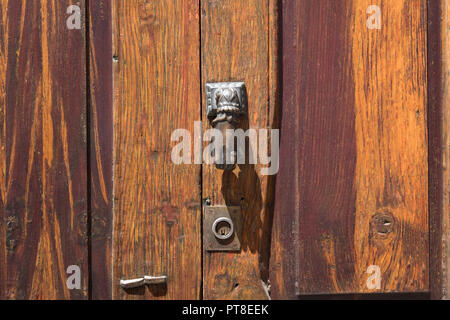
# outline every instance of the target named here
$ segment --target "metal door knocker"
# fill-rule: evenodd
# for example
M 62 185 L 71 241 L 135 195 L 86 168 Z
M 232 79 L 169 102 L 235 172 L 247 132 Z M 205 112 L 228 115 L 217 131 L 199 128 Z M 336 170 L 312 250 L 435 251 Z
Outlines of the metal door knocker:
M 242 82 L 223 82 L 219 83 L 206 83 L 207 107 L 207 116 L 213 128 L 219 129 L 222 134 L 223 139 L 227 141 L 221 150 L 216 150 L 215 159 L 216 168 L 223 170 L 233 170 L 236 165 L 237 152 L 235 148 L 234 141 L 229 141 L 225 139 L 227 129 L 235 130 L 239 123 L 241 116 L 247 116 L 247 100 L 245 84 Z

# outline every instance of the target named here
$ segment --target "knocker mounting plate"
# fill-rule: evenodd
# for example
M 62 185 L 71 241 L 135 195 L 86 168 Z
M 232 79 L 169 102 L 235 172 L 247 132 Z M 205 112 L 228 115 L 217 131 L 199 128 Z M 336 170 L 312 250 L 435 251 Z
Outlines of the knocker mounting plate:
M 207 109 L 207 115 L 213 126 L 219 121 L 226 120 L 219 117 L 223 114 L 233 115 L 234 120 L 241 115 L 247 115 L 247 96 L 244 82 L 220 82 L 218 83 L 206 83 Z

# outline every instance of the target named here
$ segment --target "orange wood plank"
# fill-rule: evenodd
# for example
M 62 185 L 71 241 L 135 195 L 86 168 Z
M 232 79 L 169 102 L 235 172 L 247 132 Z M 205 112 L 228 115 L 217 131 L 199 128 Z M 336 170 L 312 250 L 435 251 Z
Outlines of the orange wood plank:
M 201 44 L 202 58 L 202 88 L 209 82 L 244 81 L 247 87 L 249 116 L 248 122 L 241 125 L 243 129 L 277 128 L 277 105 L 277 10 L 276 1 L 268 0 L 242 1 L 237 0 L 223 1 L 201 0 L 202 10 L 201 26 L 202 34 Z M 264 176 L 259 172 L 263 165 L 240 165 L 232 172 L 225 172 L 217 170 L 214 165 L 205 165 L 203 167 L 203 199 L 210 199 L 212 205 L 241 206 L 243 215 L 243 235 L 241 241 L 242 249 L 239 253 L 208 252 L 204 251 L 203 266 L 203 298 L 208 299 L 268 299 L 268 269 L 274 176 Z M 203 102 L 204 129 L 209 128 L 207 121 L 205 100 Z
M 174 130 L 180 128 L 188 129 L 193 136 L 194 121 L 200 121 L 199 8 L 198 1 L 118 1 L 113 2 L 114 36 L 114 145 L 114 187 L 113 282 L 113 297 L 117 299 L 199 299 L 201 294 L 201 187 L 200 165 L 174 165 L 171 160 L 171 135 Z M 119 279 L 141 278 L 145 275 L 167 275 L 167 285 L 143 287 L 126 291 L 119 287 Z

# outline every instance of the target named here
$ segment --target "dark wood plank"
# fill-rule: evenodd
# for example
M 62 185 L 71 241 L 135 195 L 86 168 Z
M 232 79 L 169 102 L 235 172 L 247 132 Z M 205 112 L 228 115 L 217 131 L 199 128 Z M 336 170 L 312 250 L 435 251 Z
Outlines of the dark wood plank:
M 448 168 L 450 163 L 450 135 L 449 131 L 450 125 L 450 83 L 449 79 L 450 69 L 450 4 L 449 0 L 435 1 L 428 0 L 428 61 L 429 103 L 428 118 L 429 149 L 430 205 L 430 226 L 431 230 L 430 239 L 430 288 L 433 299 L 449 299 L 450 279 L 449 274 L 450 260 L 449 242 L 450 236 L 450 176 Z
M 366 11 L 373 3 L 367 0 L 349 1 L 282 1 L 283 51 L 283 110 L 280 157 L 280 172 L 277 180 L 274 225 L 271 258 L 271 278 L 273 298 L 297 298 L 304 294 L 413 292 L 423 292 L 429 290 L 428 245 L 428 187 L 426 116 L 426 12 L 426 0 L 385 2 L 381 6 L 381 30 L 367 28 L 366 22 L 369 17 Z M 381 274 L 380 290 L 367 288 L 367 268 L 372 265 L 380 266 Z
M 200 121 L 199 2 L 194 0 L 118 1 L 113 2 L 114 36 L 114 54 L 117 61 L 114 65 L 114 184 L 113 297 L 127 299 L 199 299 L 201 292 L 201 185 L 200 165 L 174 165 L 171 160 L 171 149 L 176 143 L 171 141 L 171 133 L 178 128 L 187 129 L 193 137 L 194 121 Z M 152 286 L 125 291 L 119 287 L 119 280 L 142 277 L 164 275 L 168 277 L 166 286 Z
M 226 1 L 201 0 L 202 11 L 201 24 L 202 39 L 201 43 L 202 61 L 202 88 L 209 82 L 234 81 L 244 81 L 247 89 L 249 114 L 248 123 L 242 125 L 243 129 L 252 128 L 256 129 L 277 127 L 276 119 L 277 69 L 277 13 L 276 1 L 269 0 L 243 1 L 236 0 Z M 212 205 L 241 206 L 244 218 L 241 244 L 242 248 L 239 253 L 213 252 L 203 252 L 203 298 L 208 299 L 268 299 L 268 266 L 274 177 L 261 175 L 260 170 L 263 165 L 240 165 L 232 172 L 224 172 L 216 169 L 214 165 L 203 166 L 203 199 L 210 199 Z M 205 129 L 209 127 L 206 116 L 206 106 L 203 98 L 203 116 Z
M 75 2 L 67 0 L 16 1 L 0 0 L 1 23 L 0 32 L 0 161 L 1 165 L 0 184 L 1 195 L 0 210 L 1 261 L 0 266 L 1 298 L 10 299 L 85 299 L 88 291 L 87 205 L 86 102 L 86 76 L 85 30 L 68 30 L 66 23 L 68 6 Z M 71 264 L 81 267 L 81 290 L 69 290 L 66 284 L 66 270 Z M 80 6 L 84 25 L 84 1 L 76 1 Z
M 428 130 L 429 152 L 428 158 L 429 168 L 429 199 L 430 221 L 430 284 L 431 298 L 440 300 L 443 296 L 443 280 L 445 276 L 445 270 L 443 267 L 444 252 L 443 243 L 443 220 L 444 216 L 443 205 L 443 165 L 444 156 L 443 149 L 444 145 L 443 116 L 442 108 L 443 104 L 443 92 L 445 80 L 442 76 L 443 72 L 443 44 L 441 34 L 441 27 L 445 21 L 441 21 L 443 11 L 444 1 L 434 1 L 428 0 L 428 101 Z
M 443 141 L 443 182 L 444 186 L 443 191 L 443 212 L 443 229 L 442 233 L 443 237 L 442 244 L 443 249 L 442 262 L 442 269 L 446 271 L 443 277 L 443 281 L 442 298 L 450 300 L 450 76 L 450 0 L 442 0 L 441 38 L 443 51 L 442 52 L 443 61 L 442 68 L 443 92 L 442 110 L 443 118 L 442 117 Z
M 97 0 L 89 2 L 90 32 L 90 122 L 89 132 L 90 140 L 90 165 L 91 241 L 91 295 L 93 299 L 112 299 L 112 221 L 113 217 L 112 212 L 112 189 L 113 185 L 112 178 L 113 133 L 112 66 L 113 57 L 112 48 L 112 9 L 110 0 Z

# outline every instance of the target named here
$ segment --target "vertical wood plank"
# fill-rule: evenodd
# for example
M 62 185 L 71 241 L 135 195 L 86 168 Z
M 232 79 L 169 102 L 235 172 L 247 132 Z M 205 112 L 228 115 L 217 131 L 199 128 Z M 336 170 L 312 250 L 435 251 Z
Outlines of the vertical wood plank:
M 276 96 L 277 92 L 276 63 L 277 46 L 276 1 L 268 0 L 242 1 L 235 0 L 227 1 L 201 0 L 202 14 L 201 20 L 202 88 L 209 82 L 234 81 L 244 81 L 247 89 L 249 114 L 248 123 L 243 124 L 243 130 L 250 128 L 256 129 L 276 127 Z M 208 299 L 268 299 L 268 263 L 269 255 L 273 182 L 274 177 L 262 176 L 260 172 L 261 165 L 240 165 L 232 172 L 224 172 L 216 169 L 214 165 L 203 165 L 203 199 L 211 199 L 211 205 L 234 205 L 241 206 L 243 215 L 243 234 L 241 240 L 241 251 L 237 253 L 211 252 L 204 251 L 203 266 L 203 298 Z M 203 98 L 203 116 L 205 129 L 210 126 L 206 122 L 206 106 Z
M 430 215 L 431 241 L 430 252 L 431 256 L 430 287 L 433 299 L 449 299 L 450 282 L 449 271 L 450 263 L 449 259 L 450 255 L 450 176 L 448 167 L 450 162 L 450 136 L 449 132 L 450 124 L 450 82 L 449 78 L 450 72 L 450 4 L 449 0 L 435 1 L 428 0 L 429 12 L 428 16 L 429 54 L 429 117 L 428 122 L 430 147 L 429 161 L 430 171 Z
M 10 299 L 87 299 L 88 276 L 87 241 L 87 205 L 86 104 L 86 75 L 84 15 L 84 1 L 55 0 L 27 1 L 15 1 L 1 0 L 0 53 L 0 187 L 1 191 L 0 210 L 1 262 L 0 266 L 1 298 Z M 73 4 L 80 5 L 82 24 L 82 29 L 69 30 L 66 25 L 66 9 Z M 71 265 L 75 265 L 81 268 L 81 289 L 68 290 L 66 268 Z
M 359 0 L 338 2 L 324 1 L 283 1 L 283 110 L 280 157 L 280 173 L 277 179 L 275 211 L 271 259 L 271 283 L 274 298 L 296 298 L 304 294 L 412 292 L 422 292 L 429 290 L 428 245 L 428 190 L 426 112 L 427 91 L 426 66 L 427 47 L 426 36 L 426 0 L 377 3 L 381 10 L 381 29 L 369 29 L 366 25 L 369 16 L 366 12 L 373 1 Z M 380 267 L 382 284 L 379 289 L 371 290 L 367 285 L 367 268 L 372 265 Z
M 6 109 L 6 84 L 7 74 L 8 52 L 8 2 L 2 1 L 0 4 L 0 15 L 1 19 L 0 28 L 0 109 L 0 123 L 1 127 L 0 136 L 0 179 L 1 183 L 0 186 L 1 190 L 0 207 L 2 214 L 0 218 L 0 253 L 1 261 L 7 261 L 6 230 L 5 226 L 4 211 L 6 199 L 6 184 L 7 186 L 6 175 L 7 170 L 6 163 L 7 156 L 6 153 L 6 119 L 5 115 Z M 7 267 L 3 262 L 3 266 L 0 266 L 0 299 L 2 300 L 6 299 L 7 295 L 6 289 L 7 287 Z
M 443 12 L 442 10 L 445 6 L 444 1 L 432 1 L 428 0 L 428 108 L 428 130 L 429 152 L 428 158 L 429 170 L 429 200 L 430 222 L 430 290 L 432 299 L 442 299 L 443 293 L 445 272 L 444 263 L 444 225 L 444 203 L 443 198 L 444 158 L 443 148 L 444 134 L 443 125 L 444 121 L 443 106 L 445 85 L 445 81 L 443 75 L 443 56 L 444 44 L 441 29 L 444 22 Z
M 114 1 L 113 7 L 114 31 L 114 54 L 117 60 L 114 64 L 114 182 L 113 297 L 128 299 L 199 299 L 201 291 L 201 229 L 200 210 L 201 206 L 200 165 L 174 165 L 171 160 L 171 133 L 178 128 L 187 129 L 193 137 L 194 121 L 200 121 L 199 2 L 194 0 L 140 1 Z M 119 287 L 119 280 L 141 277 L 145 275 L 168 275 L 167 286 L 150 286 L 125 291 Z
M 365 285 L 368 277 L 366 270 L 369 265 L 380 266 L 382 278 L 380 292 L 421 292 L 429 290 L 428 166 L 427 119 L 427 9 L 426 0 L 381 3 L 382 29 L 380 35 L 369 30 L 353 33 L 353 71 L 355 76 L 357 153 L 356 182 L 356 213 L 355 244 L 357 266 L 356 270 L 357 288 L 364 292 L 374 292 Z M 356 3 L 355 25 L 360 25 L 367 21 L 367 16 L 360 17 L 373 2 L 362 0 Z M 385 217 L 380 215 L 393 216 L 392 231 L 381 226 L 380 222 L 386 224 Z
M 442 123 L 443 135 L 443 181 L 444 185 L 443 194 L 443 232 L 443 246 L 442 267 L 444 271 L 443 282 L 442 298 L 446 299 L 450 299 L 450 0 L 444 0 L 442 3 L 442 15 L 441 34 L 443 53 L 442 78 L 443 84 L 442 83 L 444 93 L 442 103 L 443 113 Z
M 90 52 L 90 126 L 89 130 L 90 138 L 90 175 L 91 229 L 91 294 L 93 299 L 99 299 L 103 300 L 112 298 L 112 221 L 113 217 L 112 212 L 112 166 L 113 144 L 113 122 L 112 63 L 113 59 L 112 48 L 112 13 L 111 0 L 97 0 L 89 2 Z

